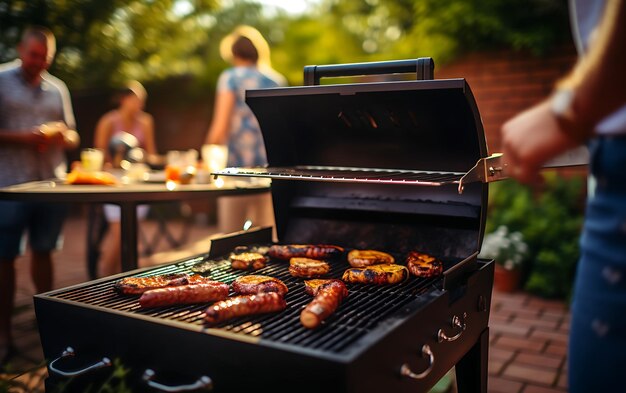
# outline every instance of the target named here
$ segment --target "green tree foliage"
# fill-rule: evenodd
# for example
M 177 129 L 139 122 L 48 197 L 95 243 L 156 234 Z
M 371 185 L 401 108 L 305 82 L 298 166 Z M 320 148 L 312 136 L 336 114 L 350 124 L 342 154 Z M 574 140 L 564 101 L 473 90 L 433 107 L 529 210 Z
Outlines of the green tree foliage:
M 359 38 L 362 43 L 362 49 L 373 58 L 385 57 L 398 58 L 402 57 L 431 56 L 441 61 L 467 51 L 501 48 L 528 49 L 539 55 L 569 38 L 567 0 L 365 0 L 326 0 L 323 4 L 324 13 L 333 15 L 337 23 Z
M 80 88 L 116 84 L 130 78 L 145 80 L 161 79 L 176 75 L 199 73 L 204 65 L 196 55 L 199 47 L 205 42 L 206 32 L 218 22 L 212 14 L 216 7 L 216 0 L 131 0 L 1 0 L 0 5 L 0 61 L 8 61 L 16 56 L 14 48 L 24 27 L 31 24 L 47 26 L 52 29 L 57 38 L 57 58 L 51 70 L 56 75 L 67 81 L 71 88 Z
M 499 48 L 529 49 L 537 53 L 545 52 L 569 36 L 566 0 L 318 0 L 305 15 L 291 15 L 279 12 L 269 14 L 255 1 L 215 0 L 0 0 L 0 62 L 13 59 L 20 32 L 26 25 L 37 24 L 50 27 L 58 38 L 58 57 L 51 71 L 66 81 L 71 89 L 110 86 L 131 78 L 147 81 L 162 80 L 174 76 L 185 75 L 197 79 L 199 88 L 206 89 L 226 65 L 219 57 L 218 46 L 220 39 L 240 23 L 254 25 L 266 36 L 273 49 L 274 66 L 294 84 L 302 83 L 302 66 L 309 64 L 321 64 L 432 56 L 440 63 L 465 51 Z

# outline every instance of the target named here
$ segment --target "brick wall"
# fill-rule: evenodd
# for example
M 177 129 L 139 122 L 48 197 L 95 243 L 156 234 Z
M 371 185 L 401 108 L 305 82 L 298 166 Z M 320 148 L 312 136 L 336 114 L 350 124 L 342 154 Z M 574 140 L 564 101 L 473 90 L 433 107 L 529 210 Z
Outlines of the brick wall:
M 517 113 L 540 101 L 550 94 L 556 81 L 566 74 L 576 61 L 576 54 L 573 46 L 560 48 L 552 53 L 540 58 L 527 54 L 509 51 L 482 53 L 473 53 L 461 58 L 450 64 L 435 67 L 435 79 L 462 77 L 467 80 L 476 99 L 487 137 L 489 152 L 500 152 L 500 139 L 499 132 L 502 124 Z

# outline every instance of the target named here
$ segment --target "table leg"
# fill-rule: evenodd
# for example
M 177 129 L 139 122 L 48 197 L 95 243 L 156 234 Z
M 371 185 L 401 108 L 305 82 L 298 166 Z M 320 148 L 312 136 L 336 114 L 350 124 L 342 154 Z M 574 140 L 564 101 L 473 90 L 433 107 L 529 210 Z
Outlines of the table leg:
M 121 214 L 121 257 L 122 271 L 127 271 L 135 269 L 138 267 L 138 236 L 137 231 L 138 227 L 137 222 L 137 214 L 136 210 L 137 204 L 134 202 L 120 202 Z

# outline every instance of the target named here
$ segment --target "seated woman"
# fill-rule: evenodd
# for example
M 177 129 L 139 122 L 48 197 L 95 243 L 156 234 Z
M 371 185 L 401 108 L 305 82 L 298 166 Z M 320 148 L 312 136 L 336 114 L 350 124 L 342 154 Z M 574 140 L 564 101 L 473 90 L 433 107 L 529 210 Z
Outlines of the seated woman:
M 108 165 L 119 166 L 123 154 L 116 154 L 116 149 L 109 149 L 112 141 L 120 141 L 126 143 L 130 140 L 145 150 L 148 156 L 156 154 L 153 119 L 151 115 L 143 111 L 147 94 L 145 89 L 139 82 L 131 81 L 121 93 L 118 108 L 109 112 L 102 116 L 97 125 L 94 140 L 95 147 L 101 149 L 105 152 L 105 161 Z M 99 276 L 107 276 L 121 271 L 121 264 L 120 260 L 121 244 L 120 210 L 118 206 L 112 205 L 104 205 L 104 212 L 109 225 L 109 230 L 104 240 L 102 258 L 99 265 Z M 139 206 L 137 215 L 139 219 L 144 219 L 148 211 L 148 206 Z

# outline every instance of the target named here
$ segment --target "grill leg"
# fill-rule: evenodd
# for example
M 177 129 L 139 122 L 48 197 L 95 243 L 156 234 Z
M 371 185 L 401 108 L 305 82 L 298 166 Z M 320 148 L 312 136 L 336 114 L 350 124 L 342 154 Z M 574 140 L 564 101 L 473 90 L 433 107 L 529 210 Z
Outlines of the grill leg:
M 463 357 L 456 366 L 456 371 L 457 387 L 458 393 L 487 393 L 488 363 L 489 330 L 487 327 L 481 334 L 478 340 L 470 350 Z

